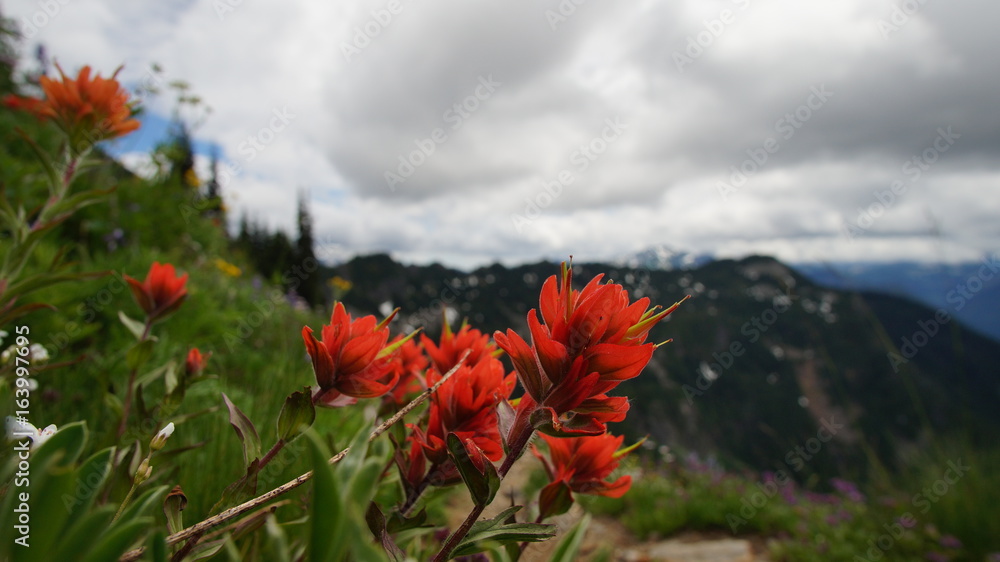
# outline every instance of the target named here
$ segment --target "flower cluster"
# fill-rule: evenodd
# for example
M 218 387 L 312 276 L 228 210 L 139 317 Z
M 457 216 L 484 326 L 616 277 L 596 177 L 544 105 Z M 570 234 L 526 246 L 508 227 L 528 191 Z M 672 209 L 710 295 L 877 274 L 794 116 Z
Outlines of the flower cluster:
M 533 308 L 527 318 L 532 341 L 531 346 L 513 330 L 494 334 L 495 341 L 511 358 L 526 393 L 518 406 L 518 419 L 521 424 L 530 423 L 542 431 L 554 435 L 600 435 L 606 431 L 606 423 L 623 420 L 629 406 L 626 397 L 610 397 L 606 394 L 623 381 L 636 377 L 649 361 L 656 345 L 646 342 L 649 330 L 674 310 L 677 304 L 665 310 L 649 309 L 649 298 L 642 298 L 631 304 L 626 291 L 618 284 L 601 284 L 602 275 L 598 275 L 579 291 L 572 290 L 572 268 L 562 265 L 561 283 L 552 275 L 543 285 L 540 301 L 542 322 Z
M 623 381 L 636 377 L 650 360 L 656 345 L 647 341 L 650 330 L 676 308 L 651 308 L 647 297 L 631 302 L 625 288 L 596 276 L 581 290 L 572 289 L 572 268 L 563 263 L 560 277 L 552 276 L 543 283 L 538 310 L 532 309 L 527 316 L 531 344 L 512 330 L 494 333 L 495 344 L 488 336 L 464 323 L 456 332 L 446 322 L 437 340 L 422 333 L 418 341 L 399 336 L 389 345 L 388 323 L 393 316 L 378 324 L 373 316 L 353 320 L 340 303 L 335 305 L 330 325 L 322 328 L 322 341 L 316 339 L 308 326 L 302 332 L 317 378 L 314 403 L 333 407 L 354 402 L 358 399 L 383 396 L 383 406 L 398 409 L 417 393 L 438 385 L 420 422 L 408 424 L 410 430 L 395 459 L 409 496 L 402 510 L 405 514 L 427 486 L 458 482 L 461 462 L 470 462 L 488 479 L 487 463 L 505 462 L 496 473 L 502 478 L 524 450 L 536 430 L 542 432 L 550 455 L 546 457 L 533 445 L 535 455 L 542 458 L 551 481 L 538 500 L 541 518 L 564 512 L 572 502 L 572 492 L 616 496 L 628 490 L 632 479 L 626 475 L 611 482 L 604 481 L 617 468 L 619 460 L 636 446 L 620 449 L 623 438 L 606 434 L 606 423 L 623 420 L 628 409 L 628 398 L 607 395 Z M 504 352 L 511 358 L 515 371 L 508 374 L 498 357 Z M 452 435 L 465 449 L 462 461 L 448 440 Z M 510 400 L 518 380 L 525 390 L 520 398 Z
M 69 78 L 57 64 L 61 80 L 54 80 L 44 76 L 39 80 L 46 98 L 42 99 L 9 95 L 3 100 L 8 107 L 31 112 L 40 118 L 51 120 L 65 132 L 74 147 L 87 146 L 96 142 L 125 135 L 139 128 L 140 123 L 133 118 L 128 94 L 116 79 L 121 67 L 109 78 L 104 78 L 97 74 L 91 77 L 91 67 L 83 66 L 76 79 Z
M 150 323 L 164 318 L 179 308 L 187 296 L 186 283 L 189 275 L 177 276 L 174 265 L 154 262 L 149 271 L 145 280 L 141 282 L 127 275 L 123 276 L 128 283 L 136 301 L 147 316 Z
M 355 319 L 348 313 L 342 303 L 338 302 L 334 307 L 329 325 L 322 326 L 321 340 L 317 340 L 308 326 L 303 328 L 302 337 L 311 360 L 318 385 L 313 396 L 314 403 L 328 407 L 334 407 L 352 404 L 359 398 L 373 398 L 382 396 L 394 388 L 400 376 L 398 369 L 394 368 L 393 356 L 403 340 L 387 346 L 389 335 L 388 325 L 397 312 L 378 323 L 372 315 Z

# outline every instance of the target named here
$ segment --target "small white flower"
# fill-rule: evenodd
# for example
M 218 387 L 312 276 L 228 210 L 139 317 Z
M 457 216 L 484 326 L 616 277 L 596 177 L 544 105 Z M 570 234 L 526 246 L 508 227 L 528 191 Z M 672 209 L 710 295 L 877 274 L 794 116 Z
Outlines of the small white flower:
M 38 343 L 34 343 L 30 345 L 30 351 L 32 358 L 35 362 L 43 362 L 47 361 L 50 357 L 48 352 L 45 347 Z
M 1 353 L 0 354 L 0 364 L 5 364 L 9 362 L 13 352 L 15 346 L 10 346 Z
M 0 331 L 0 344 L 2 344 L 3 340 L 10 335 L 9 334 L 7 331 L 1 330 Z
M 7 440 L 12 441 L 22 439 L 26 437 L 31 439 L 33 449 L 41 445 L 53 435 L 57 432 L 57 425 L 51 424 L 39 431 L 33 424 L 23 419 L 19 419 L 12 416 L 7 416 L 5 421 L 6 429 L 6 436 Z
M 167 440 L 175 430 L 175 426 L 173 422 L 170 422 L 154 436 L 150 443 L 151 450 L 155 451 L 163 448 Z

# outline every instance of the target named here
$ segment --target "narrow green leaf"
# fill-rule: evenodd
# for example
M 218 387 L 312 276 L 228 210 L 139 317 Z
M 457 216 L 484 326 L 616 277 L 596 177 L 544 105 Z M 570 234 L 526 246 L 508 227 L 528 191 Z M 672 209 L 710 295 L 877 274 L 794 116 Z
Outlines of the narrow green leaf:
M 253 460 L 261 458 L 261 446 L 260 439 L 254 425 L 245 414 L 241 411 L 233 404 L 225 393 L 221 393 L 229 413 L 229 420 L 242 443 L 245 461 L 245 465 L 249 466 Z
M 450 556 L 455 557 L 469 555 L 486 550 L 495 544 L 505 544 L 517 542 L 541 542 L 555 535 L 556 529 L 555 525 L 531 523 L 506 523 L 509 517 L 520 510 L 523 506 L 514 506 L 505 510 L 492 519 L 479 521 L 473 525 L 468 534 Z
M 238 480 L 227 487 L 224 491 L 219 501 L 209 510 L 213 513 L 217 513 L 241 503 L 253 496 L 256 492 L 259 469 L 259 459 L 255 458 L 250 463 L 246 470 L 246 473 Z
M 277 425 L 278 439 L 289 443 L 313 425 L 316 416 L 310 390 L 306 388 L 305 390 L 295 392 L 288 396 L 285 401 L 278 418 Z
M 58 543 L 58 549 L 52 554 L 52 560 L 69 560 L 85 556 L 95 545 L 107 528 L 115 512 L 115 505 L 104 505 L 75 519 L 67 531 L 61 534 Z
M 333 470 L 328 461 L 330 454 L 325 445 L 313 432 L 308 432 L 309 446 L 314 471 L 313 489 L 309 561 L 314 562 L 324 562 L 341 560 L 344 552 L 343 527 L 346 523 L 342 500 Z
M 123 311 L 119 311 L 119 318 L 122 323 L 134 336 L 138 340 L 142 339 L 142 336 L 145 331 L 145 326 L 143 323 L 133 319 L 126 315 Z
M 274 514 L 268 514 L 265 525 L 267 541 L 265 550 L 266 560 L 277 562 L 290 562 L 291 558 L 288 545 L 288 540 L 285 533 Z
M 155 342 L 149 339 L 138 342 L 130 348 L 126 355 L 126 366 L 131 370 L 138 370 L 149 360 L 153 352 Z
M 113 529 L 121 526 L 132 520 L 147 519 L 146 515 L 157 505 L 161 504 L 163 495 L 167 492 L 168 486 L 165 485 L 152 488 L 148 490 L 128 505 L 120 517 L 112 526 Z
M 168 550 L 166 542 L 166 536 L 162 530 L 158 530 L 150 537 L 146 552 L 149 553 L 152 562 L 168 562 Z
M 453 433 L 448 433 L 447 442 L 448 449 L 458 469 L 474 503 L 480 506 L 490 504 L 500 487 L 500 479 L 493 464 L 480 453 L 480 461 L 484 468 L 480 469 L 469 455 L 467 450 L 461 439 Z
M 560 541 L 550 558 L 550 562 L 575 562 L 578 558 L 578 554 L 592 517 L 588 514 L 584 514 L 583 518 L 580 519 Z
M 187 502 L 187 498 L 178 484 L 168 493 L 164 500 L 163 509 L 166 518 L 168 530 L 172 533 L 176 533 L 183 529 L 183 516 L 181 512 L 186 508 Z
M 59 457 L 54 468 L 68 468 L 75 463 L 86 446 L 88 439 L 88 433 L 85 422 L 80 421 L 68 424 L 60 428 L 40 446 L 32 452 L 32 464 L 39 466 L 44 466 L 50 458 Z
M 105 562 L 119 559 L 124 552 L 137 540 L 144 530 L 153 523 L 153 519 L 149 517 L 140 517 L 142 518 L 124 519 L 120 523 L 112 527 L 110 531 L 101 536 L 101 540 L 96 546 L 81 562 Z

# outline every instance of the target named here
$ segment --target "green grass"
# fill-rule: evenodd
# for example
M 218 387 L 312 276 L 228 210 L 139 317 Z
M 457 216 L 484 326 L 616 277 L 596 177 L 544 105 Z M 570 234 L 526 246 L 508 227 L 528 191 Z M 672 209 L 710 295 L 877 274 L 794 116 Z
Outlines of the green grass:
M 1000 476 L 989 468 L 997 466 L 998 451 L 978 451 L 959 443 L 946 454 L 925 451 L 908 460 L 914 468 L 890 483 L 873 484 L 857 497 L 841 491 L 816 492 L 803 489 L 793 482 L 768 484 L 769 479 L 751 474 L 737 474 L 701 465 L 676 462 L 663 466 L 634 466 L 629 470 L 637 474 L 631 491 L 621 499 L 585 497 L 580 500 L 589 511 L 618 519 L 640 539 L 649 540 L 670 536 L 682 531 L 724 531 L 735 536 L 767 536 L 772 559 L 792 561 L 816 559 L 854 561 L 858 558 L 907 561 L 930 560 L 983 560 L 992 553 L 1000 552 L 1000 523 L 995 516 L 1000 495 Z M 947 475 L 954 482 L 945 489 L 941 483 L 950 465 L 961 460 L 969 469 L 959 478 L 954 470 Z M 909 526 L 897 524 L 904 516 Z

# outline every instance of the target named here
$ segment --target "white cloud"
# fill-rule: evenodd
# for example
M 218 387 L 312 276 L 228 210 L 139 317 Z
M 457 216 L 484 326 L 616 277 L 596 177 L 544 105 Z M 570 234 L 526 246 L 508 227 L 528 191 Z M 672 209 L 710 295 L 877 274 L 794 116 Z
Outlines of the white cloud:
M 215 110 L 195 135 L 220 146 L 226 162 L 242 169 L 225 188 L 230 206 L 289 230 L 294 223 L 296 193 L 306 188 L 311 196 L 317 236 L 333 254 L 387 250 L 404 259 L 469 266 L 500 259 L 508 263 L 574 254 L 581 260 L 614 257 L 658 244 L 725 255 L 768 252 L 784 259 L 929 259 L 971 257 L 996 249 L 1000 170 L 994 155 L 1000 143 L 1000 115 L 994 111 L 1000 80 L 990 69 L 997 42 L 988 22 L 1000 9 L 985 1 L 926 5 L 886 38 L 878 23 L 890 17 L 894 2 L 801 3 L 788 0 L 610 4 L 586 3 L 552 29 L 545 10 L 558 10 L 558 0 L 456 3 L 375 0 L 345 5 L 304 2 L 242 3 L 220 16 L 213 1 L 180 1 L 149 4 L 110 0 L 77 0 L 65 5 L 27 42 L 42 41 L 67 70 L 89 63 L 107 74 L 124 61 L 123 79 L 141 83 L 151 62 L 164 66 L 166 80 L 183 79 Z M 938 127 L 951 126 L 963 136 L 859 238 L 845 237 L 843 226 L 902 174 L 901 166 L 932 143 Z M 782 145 L 727 201 L 720 198 L 718 186 L 771 136 Z M 440 128 L 447 138 L 393 191 L 384 176 Z M 606 119 L 617 118 L 629 127 L 583 170 L 574 153 L 600 135 Z M 835 94 L 784 139 L 778 121 L 808 103 L 811 89 L 824 85 Z M 549 201 L 544 187 L 566 170 L 574 180 Z M 11 3 L 6 12 L 17 20 L 35 17 L 37 4 Z M 168 116 L 172 101 L 164 96 L 150 108 Z M 539 217 L 519 224 L 512 215 L 527 216 L 535 203 Z M 692 38 L 703 43 L 697 57 L 686 51 Z M 491 78 L 500 84 L 485 96 L 481 81 Z M 469 100 L 465 114 L 457 120 L 455 106 Z M 679 70 L 675 52 L 692 58 Z M 714 22 L 728 9 L 727 24 Z

